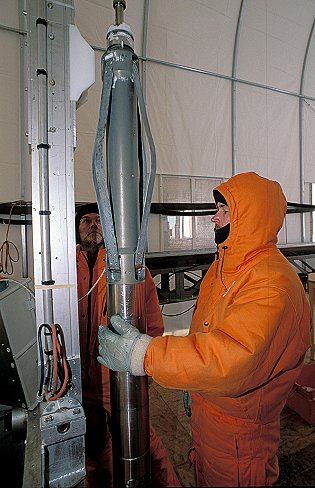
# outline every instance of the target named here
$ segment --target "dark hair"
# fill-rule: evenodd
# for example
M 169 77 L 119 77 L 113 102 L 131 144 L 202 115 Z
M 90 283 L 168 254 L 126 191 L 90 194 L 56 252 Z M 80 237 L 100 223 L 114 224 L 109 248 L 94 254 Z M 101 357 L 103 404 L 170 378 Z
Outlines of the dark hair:
M 91 213 L 95 213 L 99 214 L 99 211 L 98 206 L 96 202 L 92 202 L 92 203 L 83 204 L 78 207 L 76 211 L 75 220 L 76 241 L 77 244 L 81 243 L 80 242 L 79 226 L 81 218 L 85 215 Z

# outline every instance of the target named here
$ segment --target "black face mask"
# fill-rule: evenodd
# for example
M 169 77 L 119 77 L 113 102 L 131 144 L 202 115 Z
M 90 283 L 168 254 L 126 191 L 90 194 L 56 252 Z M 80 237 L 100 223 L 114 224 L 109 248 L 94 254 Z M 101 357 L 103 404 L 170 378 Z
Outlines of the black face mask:
M 223 243 L 227 238 L 229 234 L 230 230 L 230 223 L 219 229 L 215 229 L 215 242 L 217 245 Z

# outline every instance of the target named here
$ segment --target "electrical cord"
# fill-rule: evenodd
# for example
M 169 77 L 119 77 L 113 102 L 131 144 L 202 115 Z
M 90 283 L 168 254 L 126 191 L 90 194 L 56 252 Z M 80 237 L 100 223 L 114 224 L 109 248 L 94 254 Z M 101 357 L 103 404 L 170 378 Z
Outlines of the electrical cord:
M 194 304 L 184 311 L 174 314 L 165 314 L 163 311 L 164 305 L 166 304 L 163 304 L 162 307 L 161 312 L 163 316 L 170 317 L 174 317 L 186 314 L 187 313 L 196 306 L 194 305 L 196 304 Z
M 99 277 L 93 285 L 84 296 L 83 296 L 78 299 L 78 302 L 82 300 L 89 295 L 99 282 L 101 278 L 104 274 L 106 270 L 106 268 L 105 267 Z
M 49 401 L 53 401 L 59 399 L 67 391 L 71 384 L 71 370 L 66 355 L 64 335 L 61 326 L 58 324 L 54 324 L 50 325 L 44 323 L 40 325 L 38 332 L 38 344 L 41 368 L 40 373 L 40 380 L 38 394 L 39 400 L 44 398 Z M 50 336 L 52 344 L 52 350 L 44 350 L 47 357 L 46 362 L 47 373 L 45 379 L 45 373 L 44 354 L 42 340 L 42 332 L 45 327 L 49 331 L 44 334 Z
M 5 274 L 12 275 L 13 273 L 13 263 L 19 262 L 19 252 L 16 245 L 11 241 L 8 238 L 11 222 L 12 213 L 14 206 L 22 202 L 16 201 L 18 202 L 13 202 L 10 211 L 6 233 L 5 239 L 0 248 L 0 272 L 4 272 Z M 16 256 L 12 255 L 12 251 L 16 253 Z
M 0 278 L 0 282 L 4 282 L 6 281 L 13 282 L 17 284 L 27 290 L 28 292 L 32 297 L 33 298 L 35 298 L 35 293 L 25 285 L 19 281 L 11 278 L 7 278 L 7 277 L 5 278 Z
M 69 384 L 69 374 L 70 368 L 66 356 L 64 337 L 63 332 L 59 324 L 53 324 L 52 327 L 53 358 L 53 387 L 51 392 L 51 396 L 47 400 L 52 401 L 59 399 L 66 391 Z M 59 382 L 61 385 L 58 390 L 58 376 L 59 378 Z
M 42 331 L 45 327 L 48 331 L 47 335 L 52 335 L 52 330 L 50 325 L 44 323 L 39 326 L 38 331 L 38 345 L 40 360 L 40 379 L 39 384 L 38 397 L 41 398 L 44 396 L 44 384 L 47 386 L 49 380 L 46 376 L 46 382 L 45 380 L 44 359 L 43 347 L 42 342 Z M 49 361 L 48 359 L 46 363 L 48 367 L 49 370 Z M 46 355 L 51 354 L 51 352 L 47 351 L 46 350 Z

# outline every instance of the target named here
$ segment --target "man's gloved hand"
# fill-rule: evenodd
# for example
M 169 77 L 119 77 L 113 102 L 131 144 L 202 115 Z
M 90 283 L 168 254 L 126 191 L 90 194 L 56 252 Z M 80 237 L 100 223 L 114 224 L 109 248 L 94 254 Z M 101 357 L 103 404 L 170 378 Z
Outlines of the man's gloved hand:
M 98 333 L 99 345 L 99 352 L 98 361 L 105 366 L 115 371 L 122 372 L 129 372 L 136 376 L 143 376 L 146 374 L 144 370 L 144 359 L 148 345 L 152 337 L 145 334 L 140 333 L 138 329 L 122 318 L 118 315 L 113 315 L 110 319 L 111 324 L 116 332 L 112 332 L 108 327 L 100 325 Z

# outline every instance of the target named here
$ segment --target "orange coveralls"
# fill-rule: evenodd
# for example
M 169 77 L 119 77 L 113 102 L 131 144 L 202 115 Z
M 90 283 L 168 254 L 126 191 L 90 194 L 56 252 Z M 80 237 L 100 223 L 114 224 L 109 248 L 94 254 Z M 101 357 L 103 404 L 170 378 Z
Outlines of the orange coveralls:
M 277 235 L 283 223 L 287 204 L 279 184 L 251 172 L 237 175 L 215 188 L 224 196 L 230 210 L 230 232 L 228 238 L 218 246 L 218 255 L 203 280 L 191 323 L 190 334 L 185 337 L 166 336 L 152 339 L 148 347 L 144 363 L 147 374 L 163 387 L 189 390 L 192 398 L 192 412 L 191 423 L 193 447 L 189 457 L 195 462 L 196 486 L 266 486 L 274 484 L 279 474 L 277 453 L 280 435 L 280 413 L 301 370 L 305 353 L 310 345 L 310 307 L 300 280 L 291 265 L 276 247 Z
M 104 487 L 109 488 L 113 487 L 112 470 L 112 448 L 110 426 L 110 379 L 109 370 L 97 361 L 98 351 L 98 325 L 107 323 L 106 288 L 106 274 L 105 272 L 99 282 L 89 295 L 78 302 L 79 311 L 80 343 L 82 382 L 83 405 L 86 417 L 86 469 L 87 473 L 86 482 L 87 488 L 93 488 Z M 162 442 L 155 432 L 152 426 L 150 426 L 150 439 L 151 473 L 153 486 L 161 487 L 172 486 L 181 486 Z M 85 251 L 81 250 L 78 244 L 76 249 L 77 265 L 78 299 L 84 297 L 102 273 L 105 265 L 105 249 L 100 249 L 93 270 L 90 270 Z M 163 334 L 164 328 L 156 290 L 154 282 L 148 270 L 146 270 L 145 288 L 146 298 L 146 311 L 148 327 L 147 333 L 152 336 L 159 336 Z

